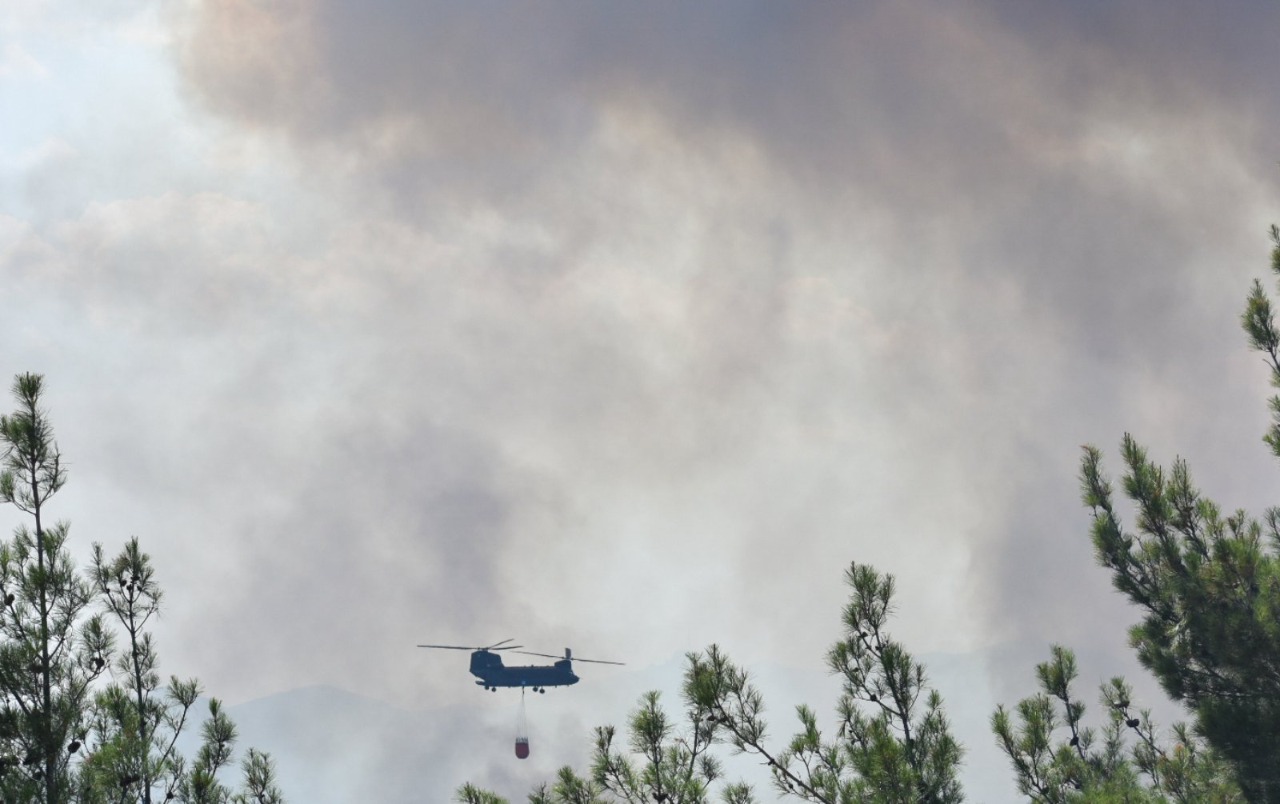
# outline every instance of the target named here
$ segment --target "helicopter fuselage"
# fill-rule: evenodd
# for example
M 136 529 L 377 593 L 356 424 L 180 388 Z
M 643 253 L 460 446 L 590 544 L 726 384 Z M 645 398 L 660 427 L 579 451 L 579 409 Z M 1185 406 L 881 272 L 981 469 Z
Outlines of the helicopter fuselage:
M 541 691 L 548 687 L 572 685 L 578 683 L 579 677 L 573 672 L 571 660 L 563 658 L 551 665 L 505 666 L 498 654 L 484 649 L 471 654 L 470 672 L 479 679 L 475 683 L 489 690 L 502 687 L 526 688 Z

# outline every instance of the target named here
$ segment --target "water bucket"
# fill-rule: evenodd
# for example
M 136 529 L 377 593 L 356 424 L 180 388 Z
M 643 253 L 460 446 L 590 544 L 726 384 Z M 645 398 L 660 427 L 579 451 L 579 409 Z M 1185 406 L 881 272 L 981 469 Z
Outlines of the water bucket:
M 527 737 L 517 737 L 515 740 L 515 754 L 518 759 L 527 759 L 529 755 L 529 743 Z

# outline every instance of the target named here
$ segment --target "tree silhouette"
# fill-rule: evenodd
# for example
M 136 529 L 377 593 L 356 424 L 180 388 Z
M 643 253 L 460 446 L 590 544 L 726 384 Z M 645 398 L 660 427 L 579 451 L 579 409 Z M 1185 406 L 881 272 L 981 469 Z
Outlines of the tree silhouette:
M 70 800 L 73 744 L 82 743 L 92 682 L 101 675 L 112 643 L 99 615 L 92 614 L 93 589 L 77 572 L 65 546 L 70 526 L 64 522 L 49 523 L 48 504 L 66 482 L 66 472 L 47 416 L 39 405 L 44 381 L 38 374 L 18 375 L 12 388 L 19 407 L 10 415 L 0 416 L 0 441 L 5 453 L 0 476 L 0 501 L 12 504 L 30 518 L 30 524 L 19 525 L 11 540 L 0 544 L 0 584 L 5 604 L 0 611 L 0 741 L 2 748 L 0 788 L 6 800 L 34 800 L 54 804 Z
M 11 503 L 31 520 L 17 528 L 11 541 L 0 542 L 0 801 L 96 804 L 167 801 L 207 804 L 283 804 L 269 756 L 250 748 L 241 765 L 242 785 L 234 794 L 217 776 L 232 762 L 236 729 L 214 698 L 202 728 L 203 744 L 190 768 L 176 749 L 177 738 L 191 722 L 190 712 L 201 692 L 197 681 L 172 679 L 161 691 L 156 648 L 146 626 L 159 613 L 162 596 L 150 558 L 132 538 L 118 555 L 109 559 L 100 545 L 94 544 L 92 566 L 86 577 L 75 566 L 66 547 L 68 524 L 48 522 L 48 502 L 65 485 L 67 474 L 47 415 L 41 407 L 43 378 L 23 373 L 12 386 L 18 410 L 0 418 L 0 502 Z
M 1194 713 L 1196 730 L 1231 764 L 1240 787 L 1250 801 L 1280 802 L 1280 558 L 1280 508 L 1269 508 L 1260 521 L 1241 510 L 1226 514 L 1194 486 L 1186 462 L 1177 458 L 1169 471 L 1156 464 L 1128 433 L 1122 441 L 1122 490 L 1136 509 L 1133 529 L 1125 528 L 1115 502 L 1112 484 L 1103 473 L 1101 451 L 1086 446 L 1081 472 L 1083 499 L 1093 512 L 1092 537 L 1098 559 L 1112 574 L 1114 586 L 1145 612 L 1142 621 L 1131 629 L 1130 638 L 1139 658 L 1173 699 L 1183 703 Z M 1253 348 L 1265 354 L 1274 387 L 1280 387 L 1280 332 L 1276 328 L 1271 303 L 1260 282 L 1255 281 L 1241 320 Z M 1264 439 L 1280 457 L 1280 396 L 1271 397 L 1272 424 Z M 1280 229 L 1272 227 L 1272 270 L 1280 276 Z

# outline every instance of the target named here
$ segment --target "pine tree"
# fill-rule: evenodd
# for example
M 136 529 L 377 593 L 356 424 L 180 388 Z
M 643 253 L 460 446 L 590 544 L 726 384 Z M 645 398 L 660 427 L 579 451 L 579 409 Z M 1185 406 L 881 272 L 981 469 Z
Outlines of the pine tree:
M 236 793 L 219 781 L 219 773 L 231 766 L 236 730 L 216 699 L 210 700 L 209 715 L 202 727 L 203 744 L 191 767 L 175 748 L 178 737 L 191 722 L 190 713 L 201 692 L 197 681 L 172 679 L 161 691 L 156 648 L 146 626 L 159 613 L 162 596 L 149 557 L 133 538 L 117 556 L 108 560 L 101 545 L 94 545 L 92 567 L 85 577 L 74 565 L 66 548 L 68 525 L 48 523 L 48 502 L 66 483 L 66 471 L 47 415 L 40 405 L 43 381 L 39 375 L 23 374 L 13 384 L 18 410 L 0 418 L 0 502 L 11 503 L 32 520 L 18 528 L 11 541 L 0 543 L 0 802 L 149 804 L 170 800 L 211 804 L 283 804 L 269 755 L 250 749 L 241 763 L 242 785 Z
M 1081 472 L 1083 499 L 1093 512 L 1092 537 L 1099 561 L 1112 572 L 1114 586 L 1145 612 L 1141 623 L 1130 629 L 1131 640 L 1143 665 L 1151 670 L 1168 694 L 1194 711 L 1196 730 L 1232 765 L 1240 787 L 1250 801 L 1280 802 L 1280 507 L 1267 510 L 1261 522 L 1242 511 L 1226 514 L 1194 486 L 1186 462 L 1178 458 L 1168 472 L 1151 460 L 1134 438 L 1126 434 L 1122 442 L 1123 492 L 1136 507 L 1135 530 L 1126 529 L 1115 503 L 1112 483 L 1103 475 L 1101 451 L 1086 446 Z M 1270 301 L 1259 282 L 1255 282 L 1241 320 L 1253 348 L 1264 353 L 1271 369 L 1273 386 L 1280 387 L 1280 332 L 1275 325 Z M 1272 397 L 1273 424 L 1264 439 L 1280 457 L 1280 397 Z M 1280 276 L 1280 229 L 1272 227 L 1272 269 Z
M 201 692 L 197 681 L 172 678 L 161 692 L 157 651 L 146 625 L 159 614 L 162 595 L 149 556 L 141 550 L 137 538 L 131 539 L 116 558 L 108 560 L 100 543 L 94 545 L 90 577 L 98 600 L 108 618 L 119 630 L 121 643 L 111 667 L 114 681 L 95 695 L 90 733 L 96 746 L 82 769 L 81 788 L 83 797 L 91 790 L 124 790 L 145 804 L 174 798 L 184 777 L 185 763 L 176 749 L 177 740 L 189 723 L 192 708 Z
M 242 768 L 244 776 L 243 790 L 235 796 L 236 804 L 284 804 L 283 794 L 276 785 L 274 766 L 270 756 L 253 748 L 249 748 L 242 762 Z
M 55 804 L 71 800 L 72 759 L 83 741 L 92 682 L 102 673 L 112 643 L 99 615 L 92 614 L 93 589 L 78 574 L 65 546 L 69 528 L 65 522 L 49 523 L 48 501 L 63 487 L 67 476 L 46 414 L 40 407 L 42 377 L 27 373 L 17 378 L 12 389 L 19 405 L 13 414 L 0 417 L 0 443 L 4 449 L 3 469 L 0 473 L 0 501 L 12 504 L 30 518 L 30 524 L 19 525 L 12 540 L 0 545 L 0 589 L 5 603 L 0 613 L 0 719 L 3 728 L 0 787 L 6 801 L 37 801 Z
M 1132 804 L 1175 802 L 1216 802 L 1226 804 L 1243 800 L 1227 765 L 1183 724 L 1175 724 L 1169 739 L 1159 733 L 1148 710 L 1134 707 L 1132 688 L 1120 677 L 1103 684 L 1099 694 L 1108 719 L 1100 732 L 1084 723 L 1086 707 L 1071 688 L 1077 676 L 1075 654 L 1060 646 L 1053 646 L 1051 659 L 1035 668 L 1041 691 L 1017 704 L 1015 714 L 1000 705 L 990 721 L 999 745 L 1011 761 L 1019 791 L 1033 801 L 1054 804 L 1070 802 L 1125 802 Z
M 928 687 L 924 668 L 886 631 L 894 593 L 894 577 L 854 562 L 845 574 L 853 593 L 844 611 L 845 634 L 827 654 L 828 668 L 842 679 L 842 694 L 837 705 L 840 724 L 835 739 L 825 740 L 817 727 L 815 714 L 807 705 L 796 708 L 802 728 L 785 749 L 775 752 L 766 747 L 762 697 L 750 682 L 748 674 L 728 661 L 714 646 L 700 656 L 692 657 L 687 690 L 691 699 L 708 708 L 721 736 L 738 750 L 762 757 L 771 769 L 777 789 L 783 794 L 823 804 L 854 802 L 947 804 L 964 800 L 957 775 L 963 750 L 951 734 L 940 694 Z
M 459 804 L 508 804 L 507 800 L 493 793 L 478 788 L 468 782 L 456 791 L 455 801 Z

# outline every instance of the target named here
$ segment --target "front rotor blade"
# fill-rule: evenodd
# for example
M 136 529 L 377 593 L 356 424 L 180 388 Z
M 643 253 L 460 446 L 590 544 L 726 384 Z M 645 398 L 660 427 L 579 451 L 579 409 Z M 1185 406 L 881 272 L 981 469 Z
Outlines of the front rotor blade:
M 519 650 L 515 652 L 520 654 L 555 659 L 563 659 L 563 655 L 555 655 Z
M 478 648 L 472 647 L 447 645 L 421 644 L 417 647 L 424 648 L 441 649 L 472 650 L 470 651 L 478 650 Z
M 625 666 L 625 663 L 613 661 L 601 660 L 596 660 L 579 658 L 575 656 L 572 659 L 573 662 L 583 662 Z

